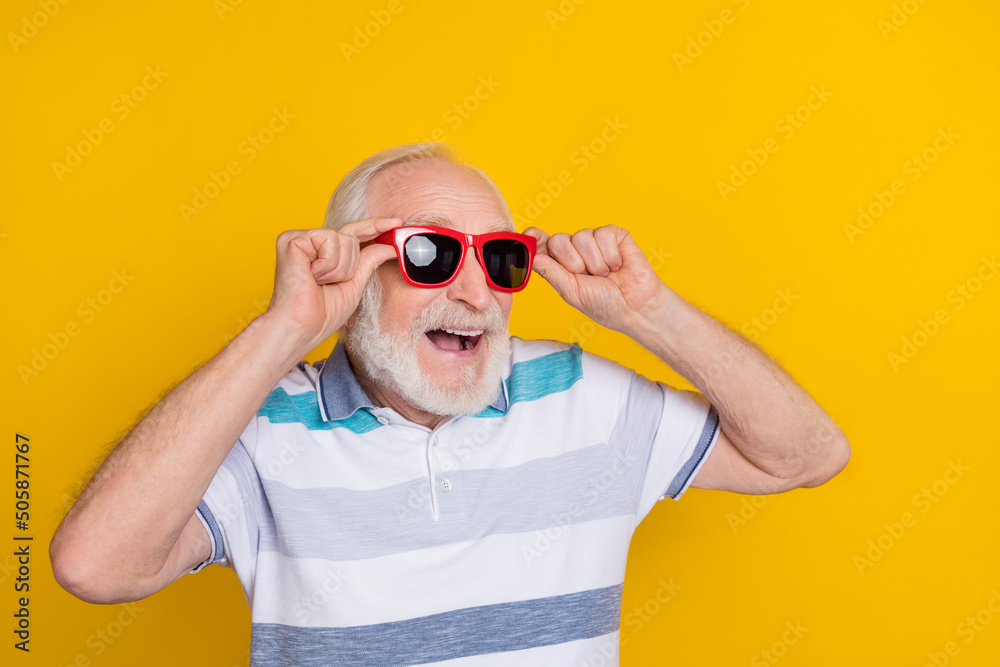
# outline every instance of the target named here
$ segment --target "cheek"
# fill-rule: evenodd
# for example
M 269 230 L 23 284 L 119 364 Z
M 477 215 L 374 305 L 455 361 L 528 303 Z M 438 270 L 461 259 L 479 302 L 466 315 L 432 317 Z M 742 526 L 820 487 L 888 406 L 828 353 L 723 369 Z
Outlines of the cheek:
M 508 320 L 512 309 L 513 301 L 513 294 L 500 292 L 497 299 L 505 320 Z
M 384 325 L 397 321 L 400 307 L 406 303 L 405 296 L 401 298 L 401 293 L 405 293 L 410 287 L 401 276 L 396 265 L 387 262 L 378 268 L 378 276 L 382 289 L 381 319 Z
M 401 276 L 397 258 L 393 258 L 382 263 L 376 270 L 379 279 L 384 288 L 395 287 L 397 281 L 401 283 L 405 283 Z
M 413 287 L 406 283 L 400 274 L 397 267 L 394 266 L 380 275 L 383 287 L 383 297 L 380 320 L 383 330 L 409 333 L 413 322 L 422 309 L 426 306 L 433 297 L 432 291 Z M 384 266 L 378 270 L 384 270 Z
M 380 323 L 383 331 L 391 331 L 396 332 L 409 330 L 409 323 L 405 321 L 405 313 L 400 311 L 399 303 L 388 299 L 383 302 L 380 314 Z

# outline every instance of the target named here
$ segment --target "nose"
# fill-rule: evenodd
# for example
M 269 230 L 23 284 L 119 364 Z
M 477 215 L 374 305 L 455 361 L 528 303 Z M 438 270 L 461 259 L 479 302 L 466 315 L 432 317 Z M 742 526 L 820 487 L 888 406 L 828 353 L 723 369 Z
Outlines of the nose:
M 477 311 L 486 309 L 490 304 L 493 298 L 492 292 L 477 257 L 475 248 L 470 247 L 457 276 L 453 282 L 447 286 L 447 295 L 450 300 L 461 301 L 465 303 L 472 309 Z

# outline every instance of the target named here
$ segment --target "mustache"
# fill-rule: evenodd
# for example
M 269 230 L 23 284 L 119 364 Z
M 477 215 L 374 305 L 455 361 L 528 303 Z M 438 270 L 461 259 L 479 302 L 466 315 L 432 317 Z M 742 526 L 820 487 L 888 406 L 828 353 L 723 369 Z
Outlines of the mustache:
M 507 331 L 506 322 L 499 306 L 495 301 L 485 310 L 475 312 L 453 302 L 442 301 L 430 304 L 418 314 L 414 321 L 412 329 L 415 335 L 421 335 L 430 330 L 449 328 L 465 330 L 482 329 L 485 335 Z

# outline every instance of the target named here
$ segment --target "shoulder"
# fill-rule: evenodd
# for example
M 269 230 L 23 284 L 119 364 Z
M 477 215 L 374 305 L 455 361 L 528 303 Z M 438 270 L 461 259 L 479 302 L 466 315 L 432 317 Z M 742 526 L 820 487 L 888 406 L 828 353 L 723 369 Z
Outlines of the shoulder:
M 287 371 L 268 395 L 257 411 L 248 429 L 255 427 L 255 423 L 265 418 L 271 424 L 291 424 L 298 423 L 305 424 L 307 428 L 314 427 L 322 421 L 317 390 L 320 366 L 322 362 L 312 365 L 305 361 L 301 361 Z
M 510 339 L 511 349 L 511 360 L 515 365 L 519 362 L 530 361 L 547 358 L 550 364 L 562 358 L 564 363 L 579 363 L 597 372 L 629 375 L 634 374 L 633 370 L 613 360 L 583 349 L 579 343 L 567 343 L 562 341 L 545 339 L 527 340 L 512 335 Z
M 319 374 L 322 362 L 312 365 L 305 361 L 301 361 L 287 371 L 271 391 L 262 408 L 269 405 L 274 405 L 288 402 L 291 397 L 308 398 L 313 402 L 317 400 L 316 396 Z M 295 402 L 303 402 L 299 400 Z
M 510 336 L 512 364 L 529 361 L 545 357 L 554 353 L 565 352 L 574 348 L 580 349 L 577 344 L 570 344 L 555 340 L 543 339 L 526 340 L 516 336 Z
M 619 393 L 629 385 L 635 375 L 634 371 L 617 362 L 582 349 L 579 344 L 546 339 L 526 340 L 511 336 L 511 362 L 509 382 L 511 386 L 544 385 L 554 389 L 560 384 L 564 390 L 582 380 L 589 387 L 588 391 L 595 389 Z

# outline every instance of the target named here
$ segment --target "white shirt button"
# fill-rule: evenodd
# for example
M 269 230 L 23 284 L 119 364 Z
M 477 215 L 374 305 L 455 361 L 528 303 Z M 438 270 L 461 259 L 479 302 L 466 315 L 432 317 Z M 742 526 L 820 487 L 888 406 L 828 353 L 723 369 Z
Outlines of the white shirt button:
M 389 421 L 386 417 L 382 416 L 378 416 L 377 419 L 378 422 L 383 425 L 388 425 Z
M 448 479 L 444 479 L 442 482 L 442 489 L 446 492 L 450 491 L 453 487 L 452 482 Z
M 437 436 L 435 436 L 432 441 L 432 445 L 436 447 L 439 445 L 439 437 Z

